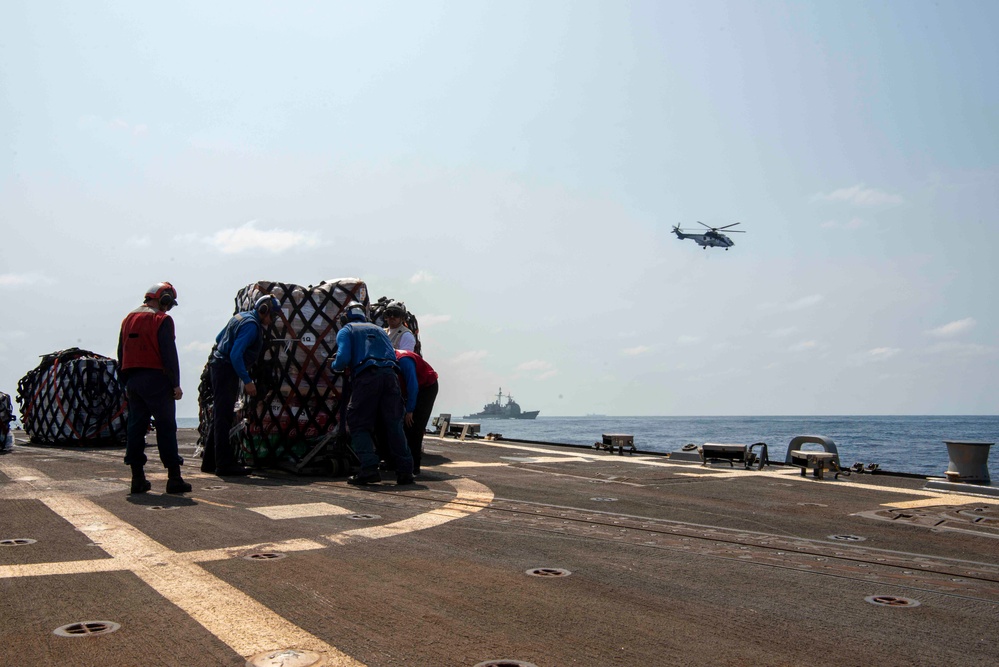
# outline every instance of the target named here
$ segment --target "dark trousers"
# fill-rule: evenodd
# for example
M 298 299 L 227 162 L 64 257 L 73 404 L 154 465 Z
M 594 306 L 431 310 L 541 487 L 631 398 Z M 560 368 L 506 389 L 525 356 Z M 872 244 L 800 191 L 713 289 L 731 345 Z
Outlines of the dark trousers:
M 217 470 L 231 468 L 236 465 L 235 450 L 229 438 L 234 415 L 234 408 L 239 388 L 239 379 L 230 363 L 213 361 L 209 365 L 213 396 L 212 433 L 210 442 L 206 443 L 203 454 L 202 471 L 213 473 Z
M 146 445 L 145 439 L 151 417 L 155 419 L 157 445 L 161 462 L 167 468 L 181 465 L 184 461 L 178 454 L 176 415 L 176 402 L 174 398 L 172 382 L 162 371 L 155 369 L 129 369 L 126 384 L 128 403 L 128 412 L 126 436 L 126 451 L 124 461 L 127 465 L 144 465 L 147 459 L 144 449 Z
M 422 457 L 422 445 L 426 427 L 430 420 L 439 388 L 438 383 L 434 383 L 428 386 L 419 388 L 415 407 L 413 413 L 413 425 L 404 429 L 408 447 L 413 458 L 414 464 L 414 469 L 420 468 Z
M 360 461 L 362 474 L 377 471 L 379 462 L 372 436 L 376 426 L 384 430 L 387 449 L 395 461 L 397 474 L 411 474 L 413 462 L 408 449 L 403 429 L 404 409 L 400 387 L 394 368 L 368 368 L 352 380 L 351 394 L 347 409 L 347 423 L 351 436 L 351 444 Z

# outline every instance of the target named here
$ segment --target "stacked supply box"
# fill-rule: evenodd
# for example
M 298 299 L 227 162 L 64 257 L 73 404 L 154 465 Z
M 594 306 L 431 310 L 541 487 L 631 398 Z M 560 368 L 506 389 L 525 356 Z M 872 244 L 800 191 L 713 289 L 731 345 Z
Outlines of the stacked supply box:
M 241 289 L 236 297 L 235 312 L 250 310 L 261 295 L 270 294 L 278 300 L 280 308 L 267 332 L 261 357 L 251 372 L 258 390 L 256 397 L 242 395 L 236 405 L 235 430 L 247 465 L 295 467 L 311 455 L 310 463 L 336 475 L 346 467 L 347 451 L 337 448 L 335 440 L 324 437 L 337 432 L 342 384 L 330 371 L 329 361 L 336 351 L 336 338 L 344 305 L 352 301 L 369 304 L 367 286 L 358 278 L 345 278 L 307 287 L 280 282 L 260 281 Z M 206 366 L 199 391 L 200 432 L 203 442 L 210 438 L 211 388 Z M 314 450 L 323 439 L 329 444 L 316 454 Z
M 114 442 L 123 444 L 126 438 L 127 402 L 124 388 L 119 380 L 117 362 L 113 359 L 76 347 L 42 356 L 41 364 L 19 380 L 17 400 L 20 410 L 23 429 L 33 442 L 91 444 L 98 442 Z

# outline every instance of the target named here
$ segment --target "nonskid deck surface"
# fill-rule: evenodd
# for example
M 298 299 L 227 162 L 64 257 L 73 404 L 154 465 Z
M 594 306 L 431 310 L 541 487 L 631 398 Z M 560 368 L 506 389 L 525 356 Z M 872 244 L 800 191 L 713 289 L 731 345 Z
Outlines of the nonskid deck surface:
M 148 463 L 153 492 L 131 497 L 121 450 L 17 446 L 0 461 L 0 665 L 243 665 L 254 655 L 288 649 L 301 660 L 319 654 L 325 665 L 591 665 L 994 665 L 999 636 L 999 500 L 926 489 L 922 480 L 865 475 L 816 480 L 780 466 L 758 471 L 670 462 L 662 457 L 508 442 L 427 439 L 423 473 L 416 486 L 353 488 L 342 478 L 305 478 L 267 470 L 246 478 L 220 478 L 200 473 L 192 452 L 197 432 L 180 431 L 186 477 L 195 490 L 183 496 L 164 495 L 165 472 Z

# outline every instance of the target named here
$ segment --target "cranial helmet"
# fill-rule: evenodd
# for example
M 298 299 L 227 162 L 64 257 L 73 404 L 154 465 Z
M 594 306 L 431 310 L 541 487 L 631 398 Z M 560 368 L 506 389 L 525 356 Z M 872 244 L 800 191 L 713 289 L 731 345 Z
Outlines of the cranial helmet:
M 392 315 L 400 316 L 405 316 L 407 309 L 405 303 L 400 301 L 393 301 L 388 304 L 383 312 L 383 314 L 387 316 Z
M 177 298 L 177 292 L 170 282 L 160 282 L 147 289 L 144 298 L 147 300 L 151 299 L 156 300 L 163 306 L 168 308 L 178 305 Z
M 348 322 L 356 321 L 367 322 L 367 314 L 364 305 L 353 300 L 344 307 L 344 314 Z
M 261 296 L 255 301 L 254 308 L 258 315 L 262 317 L 275 314 L 280 309 L 280 305 L 277 299 L 270 294 Z

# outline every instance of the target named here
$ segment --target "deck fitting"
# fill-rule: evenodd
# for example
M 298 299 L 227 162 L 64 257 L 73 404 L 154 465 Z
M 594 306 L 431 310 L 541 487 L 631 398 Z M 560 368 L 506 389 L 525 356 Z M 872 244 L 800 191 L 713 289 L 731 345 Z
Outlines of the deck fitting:
M 614 502 L 619 499 L 612 497 L 593 497 L 589 500 L 600 502 Z
M 381 519 L 381 515 L 369 514 L 351 514 L 348 518 L 352 520 L 357 520 L 361 521 L 374 520 Z
M 36 540 L 28 538 L 10 538 L 0 540 L 0 546 L 21 546 L 28 545 L 36 543 Z
M 275 560 L 285 558 L 288 554 L 276 552 L 257 552 L 244 556 L 244 560 L 261 561 Z
M 85 621 L 83 622 L 73 623 L 62 626 L 53 631 L 53 634 L 62 637 L 88 637 L 112 633 L 121 628 L 120 624 L 109 621 Z
M 538 667 L 533 663 L 516 660 L 499 659 L 501 660 L 489 660 L 478 663 L 473 667 Z
M 257 654 L 247 659 L 246 667 L 311 667 L 321 664 L 322 655 L 313 651 L 297 649 L 281 649 Z
M 862 541 L 866 541 L 867 538 L 860 536 L 845 534 L 836 534 L 834 535 L 829 535 L 828 538 L 833 540 L 842 541 L 857 542 Z
M 569 570 L 558 568 L 547 568 L 544 567 L 540 568 L 534 568 L 526 570 L 525 573 L 531 576 L 546 577 L 558 577 L 567 576 L 571 574 Z
M 891 596 L 881 595 L 879 596 L 871 596 L 865 597 L 865 601 L 878 606 L 903 607 L 913 607 L 921 605 L 919 601 L 913 599 Z

